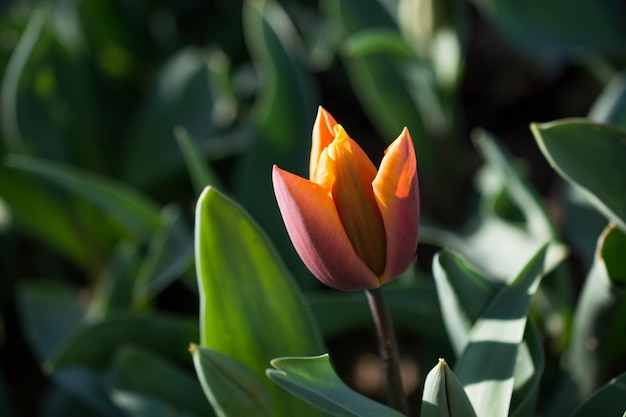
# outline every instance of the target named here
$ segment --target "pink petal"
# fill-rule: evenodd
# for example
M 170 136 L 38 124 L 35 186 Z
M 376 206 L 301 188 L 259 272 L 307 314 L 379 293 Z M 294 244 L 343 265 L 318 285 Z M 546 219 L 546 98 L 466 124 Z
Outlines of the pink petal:
M 406 127 L 400 135 L 387 149 L 373 184 L 374 192 L 383 220 L 387 242 L 387 253 L 385 269 L 381 277 L 381 283 L 394 279 L 403 272 L 415 260 L 418 237 L 420 209 L 419 200 L 419 191 L 416 160 L 414 148 L 408 131 Z
M 307 267 L 321 282 L 335 289 L 348 291 L 379 287 L 378 278 L 355 253 L 343 228 L 333 201 L 327 189 L 300 177 L 274 166 L 272 175 L 275 193 L 280 210 L 289 235 L 296 250 Z

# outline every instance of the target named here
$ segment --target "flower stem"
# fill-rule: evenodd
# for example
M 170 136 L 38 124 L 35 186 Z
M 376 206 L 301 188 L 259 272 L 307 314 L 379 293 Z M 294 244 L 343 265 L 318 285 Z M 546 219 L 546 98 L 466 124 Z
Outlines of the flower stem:
M 404 391 L 400 370 L 400 365 L 398 347 L 391 319 L 382 288 L 365 289 L 371 312 L 375 323 L 379 345 L 379 349 L 387 379 L 387 395 L 390 406 L 408 416 L 410 415 L 408 401 Z

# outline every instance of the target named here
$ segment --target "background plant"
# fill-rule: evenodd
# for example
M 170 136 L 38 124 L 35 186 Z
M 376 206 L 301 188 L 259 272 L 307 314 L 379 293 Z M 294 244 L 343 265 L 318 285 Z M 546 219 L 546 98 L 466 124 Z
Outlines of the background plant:
M 530 319 L 518 341 L 532 372 L 512 368 L 518 382 L 498 406 L 514 415 L 622 415 L 626 350 L 624 296 L 625 154 L 624 7 L 619 1 L 603 0 L 572 7 L 569 2 L 328 0 L 320 1 L 145 2 L 60 0 L 2 3 L 1 60 L 3 71 L 1 103 L 0 229 L 3 336 L 0 346 L 0 407 L 2 415 L 138 415 L 228 415 L 231 395 L 260 415 L 317 414 L 265 376 L 271 358 L 329 353 L 335 368 L 348 384 L 381 401 L 378 390 L 367 391 L 353 373 L 375 347 L 365 299 L 361 295 L 330 292 L 319 287 L 297 258 L 285 233 L 271 189 L 271 164 L 305 175 L 307 169 L 310 132 L 317 105 L 323 104 L 359 139 L 375 161 L 382 156 L 383 138 L 392 139 L 407 124 L 416 143 L 422 199 L 422 222 L 418 265 L 385 289 L 399 333 L 402 353 L 419 371 L 412 393 L 413 408 L 418 411 L 425 376 L 441 356 L 447 360 L 436 372 L 454 372 L 463 386 L 473 377 L 485 351 L 472 347 L 471 327 L 499 309 L 498 298 L 542 280 L 528 306 Z M 294 391 L 307 384 L 294 378 L 301 366 L 312 366 L 348 398 L 357 394 L 330 377 L 323 358 L 296 363 L 277 359 L 270 378 Z M 194 263 L 194 226 L 196 245 L 210 245 L 209 255 L 219 260 L 197 285 Z M 232 389 L 220 382 L 234 374 L 246 384 Z M 337 416 L 343 408 L 318 396 L 316 400 Z M 211 296 L 217 294 L 199 318 L 199 298 Z M 196 201 L 204 214 L 194 219 Z M 226 390 L 205 397 L 218 385 Z M 206 184 L 214 187 L 198 200 Z M 267 309 L 258 299 L 273 300 Z M 518 318 L 527 322 L 523 305 Z

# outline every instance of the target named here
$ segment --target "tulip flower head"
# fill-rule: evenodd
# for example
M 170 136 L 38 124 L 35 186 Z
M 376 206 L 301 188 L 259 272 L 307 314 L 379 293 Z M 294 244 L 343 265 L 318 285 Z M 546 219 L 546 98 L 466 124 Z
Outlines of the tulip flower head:
M 325 109 L 320 107 L 313 129 L 309 176 L 308 180 L 273 166 L 273 183 L 278 204 L 289 235 L 296 250 L 307 267 L 323 283 L 333 288 L 346 291 L 376 288 L 400 275 L 415 259 L 419 222 L 419 195 L 416 159 L 412 141 L 406 128 L 387 149 L 378 170 L 360 147 Z

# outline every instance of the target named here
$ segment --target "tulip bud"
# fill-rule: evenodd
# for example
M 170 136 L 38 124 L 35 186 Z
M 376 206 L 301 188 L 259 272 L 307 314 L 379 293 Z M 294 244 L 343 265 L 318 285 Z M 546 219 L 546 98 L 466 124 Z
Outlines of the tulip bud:
M 314 127 L 308 180 L 273 166 L 273 183 L 278 204 L 292 243 L 305 264 L 320 281 L 333 288 L 343 290 L 354 290 L 376 288 L 400 275 L 415 260 L 419 222 L 419 199 L 416 160 L 412 141 L 406 128 L 387 149 L 378 170 L 359 146 L 334 119 L 330 114 L 320 107 Z

